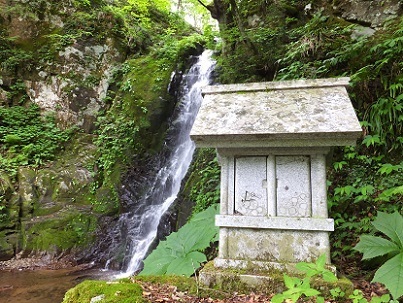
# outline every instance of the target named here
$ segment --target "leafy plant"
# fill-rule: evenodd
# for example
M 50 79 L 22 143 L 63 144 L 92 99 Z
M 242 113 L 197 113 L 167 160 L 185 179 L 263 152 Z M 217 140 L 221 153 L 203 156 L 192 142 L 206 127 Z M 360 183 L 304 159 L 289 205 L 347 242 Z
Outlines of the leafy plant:
M 281 293 L 275 295 L 272 299 L 272 303 L 283 303 L 284 301 L 288 303 L 295 303 L 302 297 L 315 297 L 315 302 L 320 303 L 325 302 L 324 296 L 320 296 L 321 292 L 310 286 L 310 282 L 313 277 L 321 277 L 324 281 L 332 283 L 339 281 L 335 274 L 326 268 L 326 260 L 325 255 L 321 255 L 315 263 L 300 262 L 296 264 L 296 268 L 304 273 L 305 277 L 301 279 L 295 277 L 291 277 L 285 274 L 284 277 L 285 286 L 289 289 Z M 356 289 L 348 298 L 354 303 L 399 303 L 395 300 L 390 300 L 390 295 L 386 294 L 380 297 L 372 297 L 370 301 L 365 298 L 361 290 Z M 344 302 L 346 294 L 340 287 L 337 286 L 329 289 L 330 296 L 337 301 Z
M 390 214 L 379 212 L 372 224 L 375 228 L 375 229 L 387 236 L 390 239 L 386 239 L 382 237 L 370 235 L 362 235 L 359 242 L 354 249 L 364 254 L 362 260 L 371 259 L 381 256 L 386 256 L 388 260 L 376 271 L 373 281 L 383 283 L 388 289 L 394 299 L 397 299 L 403 295 L 403 216 L 397 212 Z
M 374 303 L 389 303 L 387 302 L 394 303 L 398 303 L 398 302 L 394 300 L 390 300 L 390 295 L 388 294 L 386 294 L 380 297 L 374 297 L 369 301 L 365 298 L 361 290 L 355 289 L 351 295 L 349 295 L 349 299 L 351 299 L 352 303 L 369 303 L 367 302 Z
M 17 106 L 8 108 L 0 106 L 0 169 L 3 169 L 12 174 L 16 171 L 16 167 L 25 165 L 40 166 L 49 161 L 53 160 L 57 152 L 63 148 L 63 144 L 69 140 L 75 129 L 62 130 L 58 128 L 52 115 L 45 116 L 41 116 L 38 105 L 30 105 L 29 107 Z
M 296 266 L 297 269 L 302 271 L 306 273 L 306 276 L 310 278 L 310 277 L 317 276 L 322 277 L 324 281 L 330 282 L 334 282 L 338 280 L 334 273 L 330 271 L 330 270 L 326 268 L 326 255 L 324 254 L 317 259 L 315 263 L 299 262 Z
M 211 243 L 217 241 L 218 228 L 214 225 L 214 219 L 218 209 L 217 205 L 213 205 L 206 210 L 193 216 L 190 221 L 177 231 L 168 236 L 165 241 L 160 242 L 158 246 L 144 261 L 144 268 L 140 275 L 182 275 L 189 276 L 196 272 L 202 262 L 208 261 L 203 251 L 209 247 Z
M 298 278 L 294 277 L 290 277 L 284 273 L 284 281 L 285 285 L 288 289 L 281 293 L 277 294 L 271 299 L 272 303 L 281 303 L 286 300 L 287 302 L 294 303 L 303 295 L 307 297 L 313 297 L 317 296 L 321 293 L 310 286 L 310 278 L 306 277 L 302 280 Z M 324 301 L 324 297 L 317 297 L 315 301 L 319 303 Z
M 296 268 L 305 274 L 305 277 L 302 279 L 294 277 L 290 277 L 284 273 L 284 281 L 285 285 L 288 289 L 281 293 L 275 295 L 272 299 L 272 303 L 281 303 L 285 300 L 291 300 L 291 302 L 296 302 L 301 296 L 312 297 L 316 297 L 316 302 L 320 303 L 324 302 L 324 298 L 320 296 L 320 292 L 310 286 L 310 281 L 312 277 L 321 277 L 324 281 L 329 282 L 335 282 L 338 280 L 334 273 L 326 268 L 326 255 L 324 254 L 317 259 L 315 263 L 300 262 L 296 264 Z
M 329 290 L 330 293 L 333 299 L 337 300 L 344 297 L 345 296 L 345 292 L 343 291 L 342 290 L 340 287 L 335 287 L 337 288 L 333 288 Z
M 190 178 L 192 183 L 189 198 L 196 203 L 192 211 L 196 213 L 206 209 L 210 206 L 219 202 L 220 196 L 220 170 L 216 156 L 215 150 L 211 149 L 199 149 L 196 160 L 192 165 L 191 171 L 193 172 Z

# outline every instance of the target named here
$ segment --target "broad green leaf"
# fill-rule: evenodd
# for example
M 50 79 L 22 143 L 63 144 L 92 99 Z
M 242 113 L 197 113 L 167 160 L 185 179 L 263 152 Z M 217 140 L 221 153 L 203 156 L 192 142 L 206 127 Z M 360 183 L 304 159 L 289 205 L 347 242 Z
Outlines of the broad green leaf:
M 388 303 L 390 300 L 390 296 L 389 294 L 385 294 L 380 297 L 372 297 L 371 301 L 369 302 L 372 303 Z
M 368 235 L 362 235 L 358 244 L 353 249 L 363 253 L 363 259 L 369 259 L 380 256 L 385 255 L 391 252 L 399 251 L 399 247 L 394 243 L 386 239 L 374 236 Z
M 140 275 L 162 275 L 166 273 L 166 270 L 171 263 L 176 259 L 173 255 L 172 257 L 171 251 L 168 249 L 163 249 L 158 246 L 156 250 L 155 250 L 145 259 L 144 264 L 144 268 L 141 272 Z
M 323 254 L 319 256 L 315 263 L 317 265 L 317 269 L 325 269 L 326 260 L 326 256 L 327 255 Z
M 295 267 L 299 270 L 306 273 L 307 276 L 310 277 L 316 274 L 317 272 L 311 268 L 315 264 L 304 262 L 300 262 L 296 264 Z
M 207 260 L 205 255 L 202 253 L 194 251 L 181 258 L 178 258 L 172 261 L 168 267 L 165 274 L 190 276 L 200 267 L 200 263 L 204 262 Z
M 210 245 L 210 244 L 216 233 L 217 232 L 213 229 L 204 227 L 203 229 L 194 227 L 193 225 L 189 225 L 189 229 L 188 227 L 187 233 L 184 234 L 186 237 L 184 245 L 185 247 L 185 252 L 192 251 L 202 250 Z
M 295 287 L 295 283 L 293 278 L 285 274 L 283 276 L 285 286 L 289 289 L 290 289 Z
M 387 236 L 401 248 L 403 248 L 403 217 L 397 211 L 391 214 L 382 212 L 378 212 L 378 214 L 376 218 L 372 224 L 375 228 L 383 233 Z
M 326 262 L 326 255 L 322 254 L 317 260 L 315 263 L 300 262 L 296 264 L 296 268 L 301 271 L 305 272 L 305 273 L 307 277 L 320 276 L 326 281 L 330 282 L 334 282 L 337 281 L 337 277 L 329 270 L 325 268 Z
M 274 303 L 284 303 L 282 302 L 286 299 L 285 296 L 281 293 L 279 294 L 277 294 L 272 297 L 271 302 Z
M 403 186 L 396 186 L 398 187 L 393 187 L 385 190 L 380 194 L 376 200 L 382 201 L 386 201 L 387 202 L 395 195 L 403 194 Z
M 401 165 L 395 165 L 388 163 L 386 163 L 381 166 L 378 171 L 382 176 L 384 174 L 389 175 L 391 172 L 396 171 L 397 171 L 402 168 Z
M 371 194 L 373 193 L 375 188 L 373 187 L 375 186 L 370 185 L 367 185 L 363 186 L 360 188 L 362 195 L 367 196 L 365 195 Z
M 180 233 L 174 232 L 169 235 L 164 242 L 172 251 L 174 255 L 182 256 L 185 252 L 185 249 L 183 241 L 181 240 Z
M 330 271 L 327 271 L 322 274 L 323 279 L 328 282 L 336 282 L 338 279 L 335 274 Z
M 374 277 L 372 281 L 377 282 L 383 283 L 387 288 L 391 294 L 394 299 L 400 298 L 403 294 L 403 251 L 401 253 L 395 256 L 383 264 L 376 272 Z
M 374 146 L 377 145 L 382 145 L 381 140 L 379 135 L 373 135 L 375 136 L 369 135 L 368 135 L 363 139 L 362 144 L 364 144 L 368 147 L 372 145 Z
M 141 274 L 146 275 L 157 275 L 170 274 L 191 275 L 200 265 L 200 263 L 206 261 L 206 256 L 200 252 L 209 247 L 211 242 L 215 241 L 219 229 L 214 224 L 215 215 L 219 207 L 216 205 L 210 207 L 206 210 L 197 214 L 177 232 L 173 233 L 167 237 L 166 241 L 162 241 L 154 251 L 148 256 L 144 262 L 144 268 Z
M 305 289 L 303 292 L 303 294 L 304 294 L 309 297 L 311 296 L 315 296 L 321 293 L 317 290 L 312 288 L 307 288 L 309 289 Z

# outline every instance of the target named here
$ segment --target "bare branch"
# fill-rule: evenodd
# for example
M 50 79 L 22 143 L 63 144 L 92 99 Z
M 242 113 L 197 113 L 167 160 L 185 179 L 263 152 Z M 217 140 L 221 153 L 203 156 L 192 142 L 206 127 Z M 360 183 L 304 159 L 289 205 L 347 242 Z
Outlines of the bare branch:
M 209 7 L 205 5 L 202 1 L 198 0 L 197 0 L 202 6 L 209 10 Z

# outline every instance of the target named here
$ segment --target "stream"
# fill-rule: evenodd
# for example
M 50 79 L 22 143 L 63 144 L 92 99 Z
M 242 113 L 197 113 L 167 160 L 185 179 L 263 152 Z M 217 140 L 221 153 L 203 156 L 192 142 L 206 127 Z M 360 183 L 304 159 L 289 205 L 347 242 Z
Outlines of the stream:
M 26 270 L 4 271 L 0 271 L 0 303 L 58 303 L 62 302 L 65 292 L 79 283 L 86 279 L 90 279 L 105 278 L 105 273 L 98 270 L 78 270 L 74 269 L 40 270 Z

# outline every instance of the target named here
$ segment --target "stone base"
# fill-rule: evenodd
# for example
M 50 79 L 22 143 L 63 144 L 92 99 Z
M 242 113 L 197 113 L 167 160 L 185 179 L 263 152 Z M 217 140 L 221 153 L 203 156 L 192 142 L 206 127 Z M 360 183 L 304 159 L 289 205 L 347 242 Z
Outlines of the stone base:
M 219 268 L 214 266 L 213 262 L 209 262 L 199 273 L 199 280 L 200 284 L 213 289 L 219 289 L 222 291 L 230 293 L 234 292 L 245 293 L 254 292 L 270 294 L 281 292 L 285 290 L 282 273 L 278 271 L 271 272 L 273 273 L 248 270 L 240 270 L 225 268 Z
M 300 276 L 301 272 L 295 268 L 297 263 L 283 263 L 275 262 L 244 260 L 224 259 L 220 258 L 216 258 L 213 262 L 215 268 L 226 269 L 230 269 L 250 271 L 256 271 L 257 268 L 259 272 L 267 272 L 271 273 L 275 271 L 276 272 L 285 273 L 289 275 Z M 328 263 L 326 266 L 328 270 L 332 271 L 336 276 L 336 267 Z
M 253 262 L 249 262 L 236 260 L 229 260 L 217 259 L 213 262 L 209 262 L 200 272 L 199 277 L 199 282 L 207 287 L 220 290 L 231 293 L 234 292 L 244 293 L 253 292 L 269 294 L 273 294 L 285 291 L 286 289 L 283 277 L 285 273 L 291 276 L 298 276 L 302 279 L 301 273 L 295 269 L 295 264 L 283 264 L 271 262 L 266 262 L 264 269 Z M 311 282 L 312 287 L 320 291 L 325 296 L 329 294 L 329 290 L 333 288 L 339 287 L 347 294 L 351 294 L 354 289 L 353 284 L 347 278 L 343 278 L 334 283 L 331 283 L 316 279 Z M 230 268 L 216 267 L 213 263 L 231 265 L 236 265 L 240 268 Z

